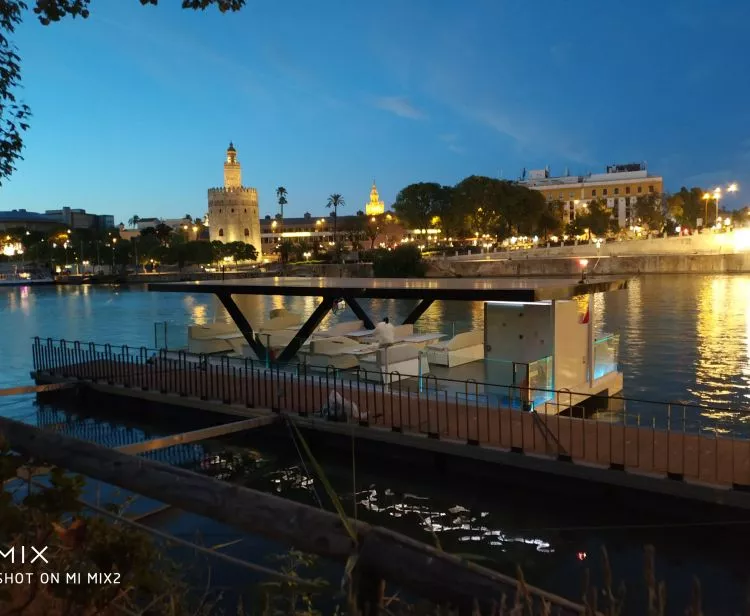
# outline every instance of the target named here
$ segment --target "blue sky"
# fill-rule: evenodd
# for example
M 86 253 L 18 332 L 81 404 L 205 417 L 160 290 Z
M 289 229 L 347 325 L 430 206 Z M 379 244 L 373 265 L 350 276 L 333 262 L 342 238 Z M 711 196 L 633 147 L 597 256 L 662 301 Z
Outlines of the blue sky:
M 553 173 L 599 171 L 612 162 L 647 161 L 650 171 L 664 175 L 667 189 L 738 181 L 742 190 L 729 207 L 750 203 L 750 56 L 745 39 L 750 9 L 747 1 L 639 0 L 620 1 L 382 0 L 376 4 L 339 0 L 264 2 L 249 0 L 242 13 L 182 11 L 175 0 L 144 8 L 137 0 L 92 0 L 92 17 L 42 27 L 30 13 L 16 38 L 24 63 L 24 98 L 34 111 L 25 157 L 16 173 L 0 190 L 0 209 L 24 208 L 39 211 L 66 205 L 114 215 L 118 222 L 133 216 L 204 215 L 207 187 L 221 185 L 224 152 L 231 138 L 237 147 L 245 184 L 258 188 L 262 214 L 275 212 L 275 187 L 283 185 L 289 190 L 289 214 L 321 213 L 329 193 L 343 193 L 350 213 L 363 208 L 374 177 L 388 205 L 402 186 L 421 180 L 452 184 L 471 173 L 516 179 L 522 168 L 551 167 Z

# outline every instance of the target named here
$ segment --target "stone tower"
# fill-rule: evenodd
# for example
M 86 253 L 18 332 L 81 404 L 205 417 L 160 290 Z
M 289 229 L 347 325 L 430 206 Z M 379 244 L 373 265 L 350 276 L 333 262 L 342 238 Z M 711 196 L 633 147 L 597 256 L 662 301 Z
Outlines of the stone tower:
M 208 188 L 208 206 L 209 234 L 211 242 L 216 240 L 226 243 L 240 241 L 253 245 L 256 249 L 260 258 L 261 248 L 261 243 L 257 189 L 243 186 L 241 176 L 241 167 L 237 157 L 237 151 L 230 141 L 224 164 L 224 187 Z

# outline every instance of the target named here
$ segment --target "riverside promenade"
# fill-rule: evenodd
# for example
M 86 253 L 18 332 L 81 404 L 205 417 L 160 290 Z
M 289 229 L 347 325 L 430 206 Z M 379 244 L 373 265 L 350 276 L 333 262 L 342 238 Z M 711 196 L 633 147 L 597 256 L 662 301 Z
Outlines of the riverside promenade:
M 308 374 L 300 366 L 273 367 L 262 362 L 95 344 L 38 339 L 33 342 L 34 378 L 39 383 L 72 382 L 108 395 L 226 415 L 253 417 L 283 414 L 303 428 L 375 441 L 394 446 L 442 453 L 483 463 L 492 463 L 681 498 L 750 509 L 750 440 L 736 435 L 708 434 L 689 420 L 683 407 L 663 404 L 664 415 L 669 421 L 666 428 L 643 424 L 636 416 L 620 423 L 500 408 L 478 392 L 476 383 L 465 383 L 463 388 L 447 388 L 432 376 L 421 384 L 406 381 L 373 383 L 355 373 L 344 379 L 334 371 Z M 516 388 L 508 388 L 509 399 L 522 396 Z M 555 392 L 555 398 L 565 405 L 563 397 L 571 392 Z

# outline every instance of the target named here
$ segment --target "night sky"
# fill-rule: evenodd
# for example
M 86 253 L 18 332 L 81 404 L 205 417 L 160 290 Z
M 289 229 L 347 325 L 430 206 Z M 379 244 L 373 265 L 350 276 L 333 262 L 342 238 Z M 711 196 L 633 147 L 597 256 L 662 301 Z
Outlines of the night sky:
M 202 216 L 206 210 L 206 188 L 221 185 L 224 152 L 231 139 L 237 148 L 245 185 L 258 187 L 262 214 L 275 212 L 275 187 L 287 187 L 289 215 L 322 214 L 329 193 L 342 193 L 348 204 L 341 214 L 363 210 L 373 178 L 389 206 L 402 186 L 422 180 L 453 184 L 471 173 L 517 179 L 523 169 L 550 167 L 553 174 L 602 172 L 607 164 L 646 161 L 652 173 L 664 175 L 667 190 L 696 185 L 707 188 L 737 180 L 741 192 L 721 204 L 731 208 L 750 202 L 750 114 L 750 54 L 746 40 L 750 1 L 620 1 L 384 0 L 378 3 L 296 0 L 274 2 L 250 0 L 239 14 L 182 11 L 175 0 L 144 8 L 137 0 L 92 0 L 92 16 L 42 27 L 29 12 L 15 39 L 23 59 L 24 97 L 34 113 L 19 171 L 0 189 L 0 208 L 40 211 L 65 205 L 115 215 L 117 223 L 133 216 Z

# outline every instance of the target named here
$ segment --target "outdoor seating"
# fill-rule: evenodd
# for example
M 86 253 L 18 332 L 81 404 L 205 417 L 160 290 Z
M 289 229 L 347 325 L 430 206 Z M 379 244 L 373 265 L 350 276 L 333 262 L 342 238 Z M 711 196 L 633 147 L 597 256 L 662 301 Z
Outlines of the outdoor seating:
M 428 363 L 436 365 L 452 367 L 484 359 L 485 355 L 484 338 L 483 329 L 456 334 L 451 340 L 431 344 L 426 347 Z
M 188 326 L 188 351 L 192 353 L 201 354 L 209 354 L 227 352 L 233 350 L 230 342 L 231 338 L 234 334 L 237 339 L 242 339 L 242 334 L 234 323 L 212 323 L 214 324 L 194 325 Z
M 336 324 L 326 330 L 320 330 L 314 333 L 314 337 L 319 338 L 327 338 L 345 336 L 352 332 L 362 330 L 364 326 L 363 322 L 360 320 L 354 320 L 352 321 L 345 321 Z
M 372 354 L 360 358 L 359 365 L 365 380 L 386 383 L 419 376 L 420 370 L 420 349 L 414 344 L 395 344 L 394 345 L 382 347 Z
M 359 361 L 357 357 L 353 352 L 358 350 L 364 346 L 357 342 L 342 336 L 340 337 L 324 338 L 312 340 L 309 347 L 309 353 L 304 356 L 305 364 L 312 367 L 324 368 L 333 367 L 337 369 L 351 369 L 355 368 L 359 365 Z

